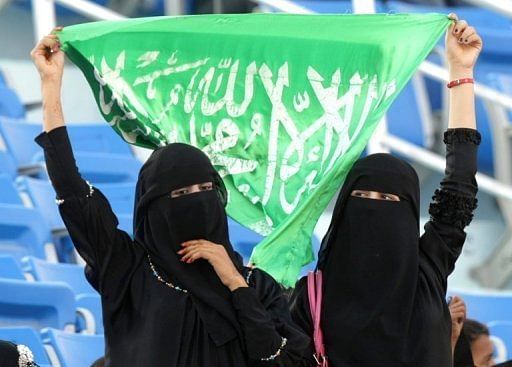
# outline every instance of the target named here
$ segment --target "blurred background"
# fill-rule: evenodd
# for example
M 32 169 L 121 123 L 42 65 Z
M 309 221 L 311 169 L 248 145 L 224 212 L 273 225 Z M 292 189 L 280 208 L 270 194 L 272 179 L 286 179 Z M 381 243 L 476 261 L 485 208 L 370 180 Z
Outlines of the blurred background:
M 455 13 L 476 27 L 484 40 L 484 49 L 476 69 L 477 119 L 483 139 L 479 154 L 479 205 L 472 223 L 467 230 L 468 235 L 464 250 L 449 281 L 449 293 L 462 296 L 468 305 L 469 316 L 485 323 L 490 327 L 498 361 L 512 358 L 512 0 L 412 0 L 408 1 L 332 0 L 293 1 L 283 0 L 31 0 L 0 0 L 0 165 L 0 339 L 7 339 L 30 345 L 41 366 L 88 366 L 103 353 L 103 329 L 99 297 L 84 279 L 82 261 L 77 255 L 57 211 L 54 194 L 45 172 L 42 153 L 32 140 L 41 130 L 41 101 L 39 77 L 30 60 L 29 53 L 36 41 L 57 25 L 63 26 L 86 22 L 148 16 L 217 13 L 277 12 L 296 13 Z M 369 146 L 369 151 L 388 151 L 412 162 L 420 176 L 422 197 L 422 224 L 428 220 L 428 204 L 441 179 L 444 168 L 444 147 L 441 136 L 447 125 L 446 73 L 443 45 L 441 40 L 394 103 Z M 131 233 L 134 186 L 138 171 L 148 152 L 130 147 L 119 139 L 101 117 L 87 83 L 79 70 L 68 62 L 65 72 L 63 91 L 64 111 L 81 173 L 106 194 L 120 220 L 120 227 Z M 234 244 L 247 261 L 253 246 L 262 238 L 231 221 L 230 230 Z M 330 221 L 332 206 L 326 210 L 318 224 L 313 241 L 316 251 Z M 303 273 L 314 268 L 312 264 L 304 268 Z

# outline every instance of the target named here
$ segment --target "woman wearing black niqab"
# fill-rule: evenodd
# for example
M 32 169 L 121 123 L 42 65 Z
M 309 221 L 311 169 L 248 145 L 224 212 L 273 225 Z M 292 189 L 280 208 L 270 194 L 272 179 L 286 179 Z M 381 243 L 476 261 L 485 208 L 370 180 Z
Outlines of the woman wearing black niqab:
M 368 156 L 355 163 L 348 175 L 336 202 L 331 223 L 320 249 L 317 268 L 323 272 L 323 305 L 321 314 L 326 352 L 331 367 L 452 367 L 452 359 L 450 314 L 445 300 L 448 275 L 452 272 L 465 240 L 464 227 L 470 223 L 476 204 L 477 185 L 475 180 L 477 147 L 481 137 L 475 129 L 474 96 L 472 85 L 465 83 L 450 89 L 450 109 L 449 128 L 444 137 L 447 151 L 445 176 L 430 205 L 431 220 L 425 225 L 425 232 L 420 238 L 419 227 L 419 182 L 416 172 L 409 164 L 388 154 L 376 154 Z M 460 78 L 471 71 L 481 46 L 480 37 L 464 22 L 456 22 L 447 33 L 447 52 L 453 79 Z M 306 281 L 303 277 L 298 283 L 291 300 L 292 317 L 309 335 L 313 335 Z M 469 29 L 468 43 L 458 41 L 459 36 L 464 40 Z M 472 66 L 464 69 L 457 68 L 460 63 Z
M 60 105 L 60 80 L 63 64 L 63 56 L 53 36 L 42 40 L 31 53 L 42 76 L 44 108 L 44 132 L 35 139 L 43 147 L 48 173 L 57 194 L 60 213 L 76 248 L 87 264 L 85 275 L 101 296 L 106 344 L 105 365 L 116 367 L 201 367 L 312 366 L 312 353 L 309 337 L 294 325 L 280 286 L 265 272 L 244 267 L 241 258 L 230 245 L 225 208 L 227 192 L 208 158 L 199 149 L 183 144 L 172 144 L 154 151 L 140 171 L 136 189 L 134 228 L 135 241 L 117 227 L 118 222 L 107 200 L 100 191 L 82 179 L 75 164 Z

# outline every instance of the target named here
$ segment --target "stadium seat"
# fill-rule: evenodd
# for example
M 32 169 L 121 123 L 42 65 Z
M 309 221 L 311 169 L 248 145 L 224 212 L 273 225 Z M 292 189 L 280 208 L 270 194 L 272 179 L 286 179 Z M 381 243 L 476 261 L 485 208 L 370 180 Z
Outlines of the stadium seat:
M 404 88 L 393 102 L 386 115 L 388 132 L 409 142 L 422 147 L 431 148 L 434 141 L 434 135 L 435 131 L 433 127 L 430 105 L 426 88 L 425 81 L 422 76 L 416 74 Z
M 508 321 L 512 322 L 512 293 L 494 292 L 471 292 L 454 289 L 450 289 L 448 293 L 450 295 L 456 295 L 464 299 L 467 307 L 467 317 L 485 323 L 489 323 L 497 321 Z
M 77 325 L 78 331 L 83 333 L 86 332 L 94 334 L 94 333 L 102 335 L 104 331 L 102 314 L 101 297 L 97 294 L 81 294 L 76 297 L 77 310 L 78 316 Z
M 512 96 L 512 66 L 509 72 L 510 73 L 491 72 L 486 73 L 486 84 L 495 89 L 509 96 Z M 512 109 L 507 112 L 509 122 L 512 122 Z
M 487 324 L 490 330 L 492 340 L 495 346 L 496 358 L 495 358 L 497 363 L 503 362 L 512 359 L 512 321 L 494 321 Z
M 29 326 L 39 329 L 45 327 L 52 327 L 63 329 L 74 330 L 75 318 L 75 298 L 73 292 L 70 287 L 61 283 L 37 282 L 31 282 L 23 280 L 5 279 L 1 278 L 0 283 L 0 326 Z
M 12 157 L 8 154 L 7 149 L 5 145 L 1 136 L 0 134 L 0 173 L 3 174 L 7 175 L 13 179 L 16 177 L 17 173 L 17 168 L 15 163 Z
M 95 183 L 110 182 L 125 182 L 136 181 L 141 164 L 131 153 L 130 148 L 119 138 L 115 139 L 106 137 L 115 133 L 99 128 L 97 129 L 91 125 L 91 131 L 96 132 L 88 135 L 86 127 L 75 130 L 69 127 L 77 163 L 83 176 L 90 181 Z M 5 118 L 0 118 L 0 131 L 6 148 L 5 150 L 11 157 L 15 165 L 21 173 L 33 174 L 43 171 L 44 156 L 42 150 L 33 140 L 41 132 L 41 126 L 37 124 L 25 123 L 21 121 Z M 93 143 L 95 137 L 99 139 L 98 143 Z M 77 131 L 75 140 L 73 139 L 74 131 Z M 105 132 L 103 136 L 101 131 Z M 79 150 L 86 149 L 86 151 Z
M 0 116 L 3 116 L 16 119 L 25 117 L 25 107 L 19 99 L 16 93 L 11 89 L 4 85 L 0 85 Z
M 25 345 L 30 348 L 34 356 L 34 360 L 38 365 L 40 367 L 50 367 L 51 365 L 50 361 L 46 353 L 43 343 L 39 334 L 33 329 L 29 327 L 4 327 L 0 329 L 0 340 L 6 340 L 16 344 L 20 344 Z
M 32 275 L 36 281 L 53 282 L 63 282 L 69 286 L 77 296 L 80 294 L 87 294 L 91 293 L 96 294 L 96 292 L 88 282 L 85 276 L 83 267 L 75 264 L 52 263 L 33 257 L 26 257 L 22 259 L 23 271 Z
M 45 213 L 45 219 L 48 226 L 54 230 L 62 230 L 64 225 L 55 202 L 55 192 L 50 182 L 46 180 L 33 178 L 24 176 L 17 179 L 17 185 L 19 190 L 27 194 L 34 207 Z M 129 228 L 131 234 L 131 219 L 134 206 L 135 182 L 122 182 L 120 183 L 102 183 L 95 185 L 108 199 L 113 211 L 119 216 L 128 214 L 130 223 Z M 118 218 L 120 222 L 122 218 Z
M 18 260 L 25 256 L 33 256 L 52 261 L 56 261 L 56 253 L 53 245 L 50 231 L 47 227 L 43 218 L 40 212 L 32 208 L 27 208 L 20 205 L 0 204 L 0 253 L 12 255 Z
M 61 367 L 90 367 L 93 362 L 104 355 L 105 349 L 103 336 L 95 335 L 88 335 L 68 333 L 50 328 L 42 331 L 42 338 L 46 348 L 50 355 L 55 355 L 58 359 Z
M 7 255 L 0 255 L 0 278 L 14 279 L 21 280 L 25 280 L 22 269 L 19 264 L 13 256 Z
M 12 177 L 6 174 L 0 173 L 0 203 L 4 204 L 8 204 L 23 205 L 23 203 L 19 194 L 15 187 L 13 182 Z

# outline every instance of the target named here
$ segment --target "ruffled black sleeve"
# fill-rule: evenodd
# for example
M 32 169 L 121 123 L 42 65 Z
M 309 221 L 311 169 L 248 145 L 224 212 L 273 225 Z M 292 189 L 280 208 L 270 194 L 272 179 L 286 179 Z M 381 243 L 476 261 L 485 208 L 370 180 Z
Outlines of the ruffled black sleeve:
M 446 163 L 445 176 L 441 182 L 440 188 L 435 191 L 429 210 L 430 220 L 425 226 L 425 232 L 420 241 L 420 251 L 423 268 L 433 269 L 437 274 L 444 287 L 446 287 L 446 279 L 453 270 L 455 263 L 461 252 L 466 236 L 464 229 L 471 221 L 477 205 L 476 195 L 477 191 L 477 185 L 475 177 L 477 169 L 477 150 L 481 140 L 479 132 L 472 129 L 459 128 L 446 131 L 444 137 L 444 141 L 446 145 Z
M 115 293 L 122 291 L 122 286 L 127 273 L 132 269 L 136 260 L 136 249 L 129 235 L 117 228 L 118 221 L 107 200 L 103 194 L 82 178 L 76 165 L 66 127 L 60 127 L 47 132 L 43 132 L 35 140 L 44 149 L 47 171 L 57 195 L 57 202 L 61 216 L 76 248 L 87 264 L 86 271 L 86 277 L 95 289 L 105 296 L 116 297 Z

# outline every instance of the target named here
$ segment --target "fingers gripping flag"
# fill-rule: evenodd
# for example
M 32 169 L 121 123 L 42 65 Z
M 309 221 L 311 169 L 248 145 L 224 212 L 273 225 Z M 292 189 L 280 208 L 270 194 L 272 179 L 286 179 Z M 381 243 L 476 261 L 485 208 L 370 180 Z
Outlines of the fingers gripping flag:
M 445 15 L 313 15 L 251 14 L 145 18 L 114 22 L 98 22 L 67 27 L 59 36 L 65 53 L 85 74 L 104 118 L 126 142 L 153 149 L 174 142 L 185 142 L 201 148 L 209 157 L 222 176 L 229 193 L 228 214 L 243 225 L 265 236 L 265 240 L 254 248 L 252 261 L 287 286 L 292 286 L 302 266 L 313 260 L 310 239 L 317 220 L 342 182 L 348 170 L 361 153 L 379 120 L 451 22 Z

